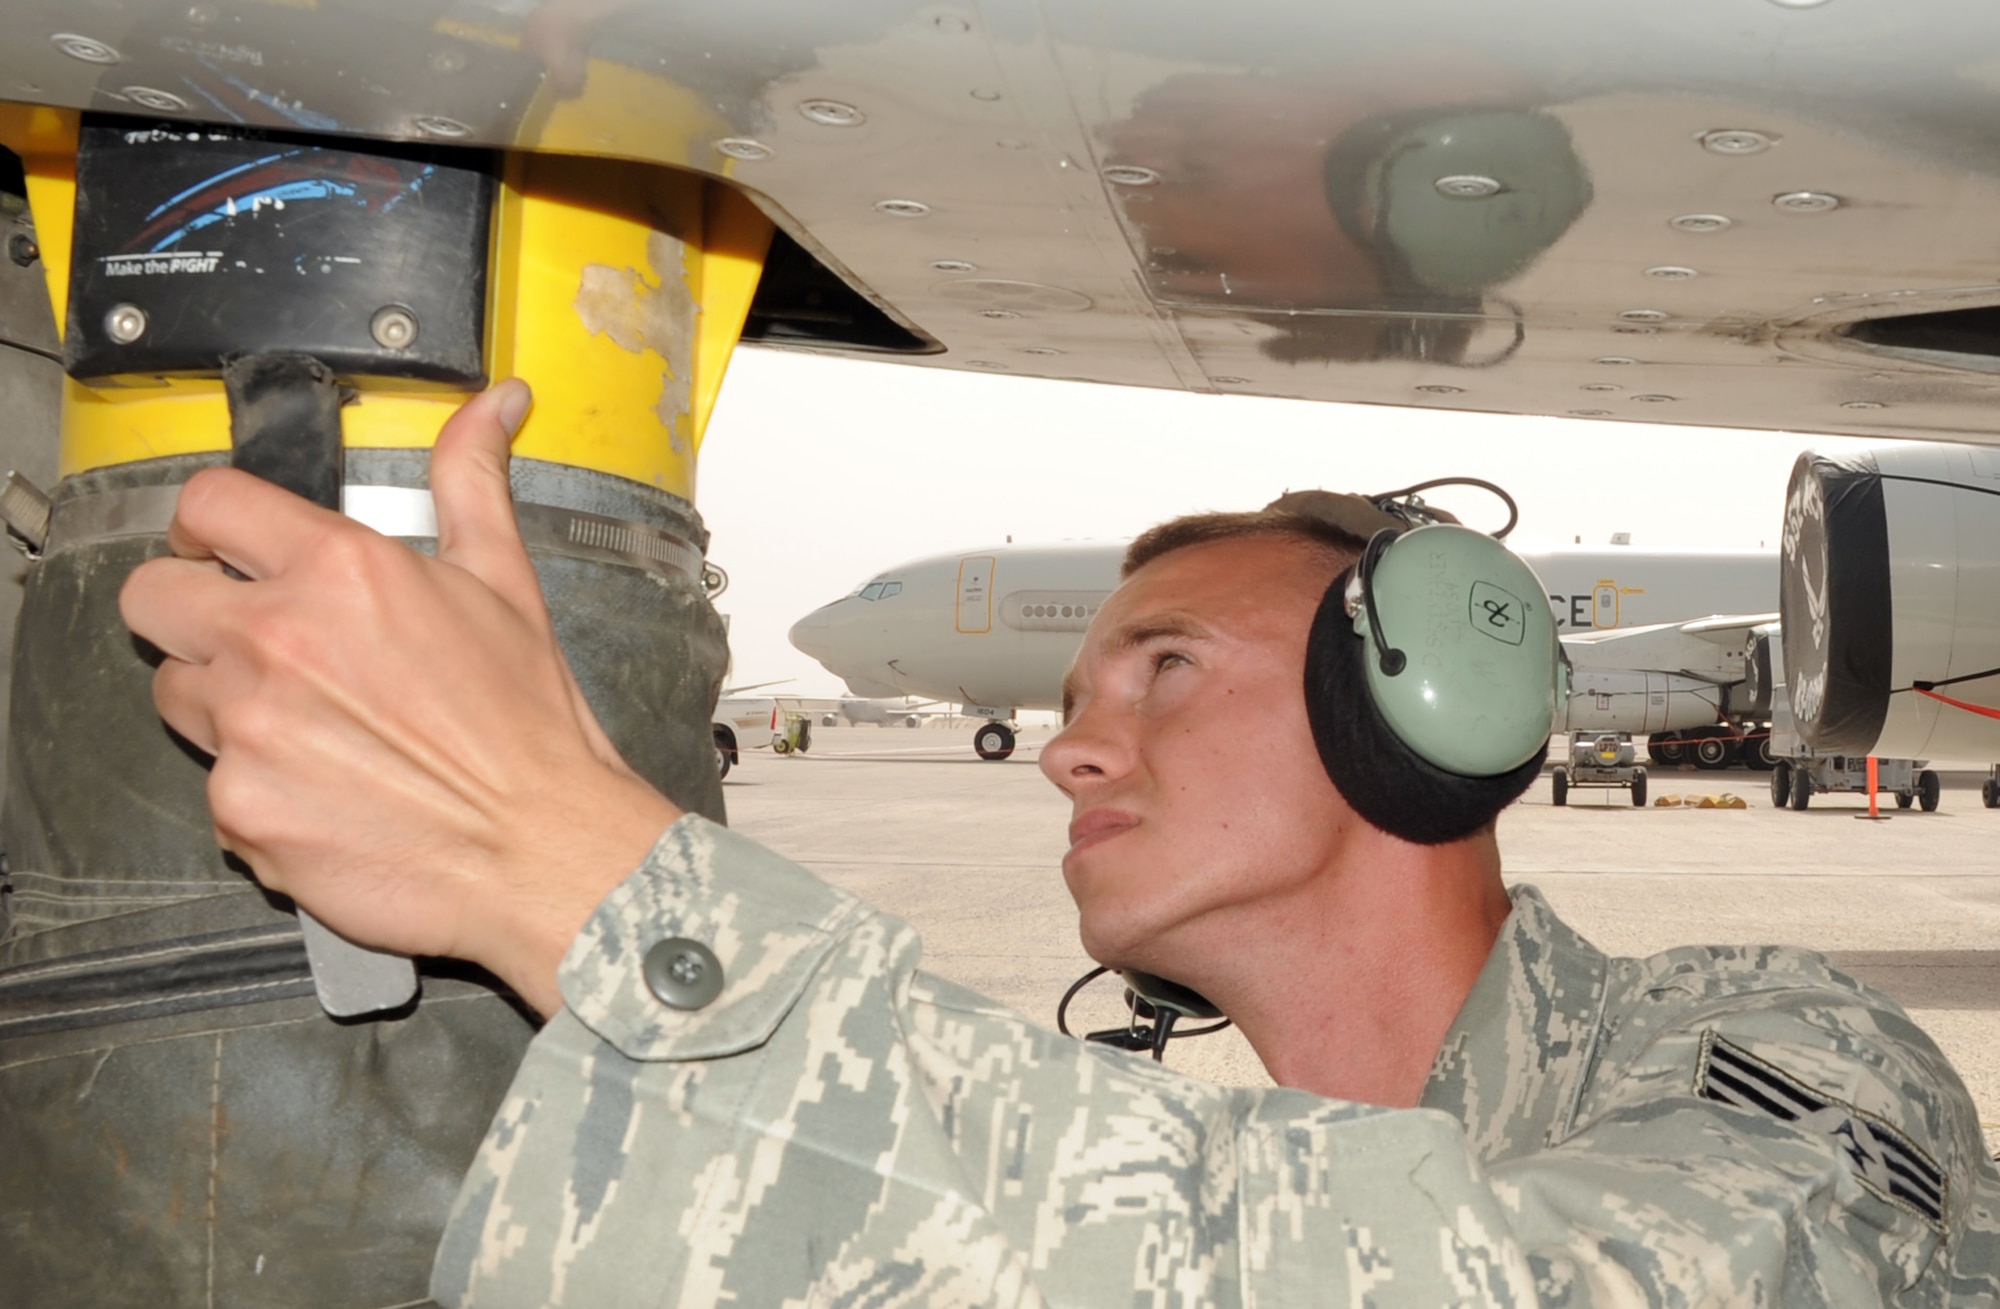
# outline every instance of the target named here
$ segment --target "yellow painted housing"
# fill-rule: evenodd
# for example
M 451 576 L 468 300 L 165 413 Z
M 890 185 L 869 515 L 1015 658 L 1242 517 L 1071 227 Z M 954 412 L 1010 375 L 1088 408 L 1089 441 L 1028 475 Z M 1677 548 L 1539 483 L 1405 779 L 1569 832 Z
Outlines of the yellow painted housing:
M 741 194 L 702 174 L 651 165 L 547 154 L 509 153 L 503 162 L 490 269 L 487 335 L 489 372 L 494 378 L 520 376 L 535 388 L 536 404 L 514 447 L 517 455 L 624 477 L 692 500 L 699 442 L 751 302 L 773 230 L 769 220 Z M 146 378 L 137 385 L 91 386 L 67 382 L 61 456 L 62 475 L 164 456 L 229 449 L 229 422 L 219 380 Z M 22 156 L 59 327 L 66 312 L 79 119 L 75 112 L 0 105 L 0 142 Z M 343 415 L 348 448 L 427 448 L 460 397 L 383 379 L 360 379 L 361 396 Z

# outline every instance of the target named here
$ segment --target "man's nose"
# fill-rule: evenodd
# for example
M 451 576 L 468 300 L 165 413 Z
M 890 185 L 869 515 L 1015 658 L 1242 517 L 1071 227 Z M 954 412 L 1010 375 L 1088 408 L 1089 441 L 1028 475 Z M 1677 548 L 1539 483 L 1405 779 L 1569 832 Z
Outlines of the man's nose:
M 1072 714 L 1064 726 L 1044 747 L 1039 758 L 1039 765 L 1045 776 L 1064 794 L 1073 794 L 1076 789 L 1122 775 L 1128 765 L 1129 747 L 1121 743 L 1104 714 L 1083 710 Z

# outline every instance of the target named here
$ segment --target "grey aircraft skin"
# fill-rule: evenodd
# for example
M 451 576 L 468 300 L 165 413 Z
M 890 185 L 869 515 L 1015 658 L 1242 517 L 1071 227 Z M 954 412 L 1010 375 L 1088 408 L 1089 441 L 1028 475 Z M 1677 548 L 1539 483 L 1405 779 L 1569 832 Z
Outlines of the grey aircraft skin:
M 2000 8 L 1973 0 L 1690 0 L 1672 7 L 1598 0 L 1427 0 L 1391 5 L 1275 0 L 1247 8 L 1174 0 L 1091 3 L 753 0 L 724 4 L 325 0 L 314 6 L 145 0 L 81 8 L 64 0 L 1 0 L 0 99 L 164 118 L 629 159 L 703 172 L 749 194 L 802 254 L 855 293 L 849 316 L 754 315 L 747 337 L 771 346 L 898 356 L 914 364 L 1192 390 L 1479 410 L 1990 442 L 2000 351 L 1989 217 L 2000 199 L 1992 126 L 2000 106 Z

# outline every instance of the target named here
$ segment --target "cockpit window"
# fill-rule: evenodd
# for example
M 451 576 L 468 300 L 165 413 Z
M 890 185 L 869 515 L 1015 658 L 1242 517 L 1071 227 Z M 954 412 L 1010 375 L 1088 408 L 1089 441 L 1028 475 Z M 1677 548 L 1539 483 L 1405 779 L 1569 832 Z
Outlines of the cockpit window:
M 883 583 L 875 582 L 867 585 L 860 592 L 860 598 L 871 601 L 880 598 L 884 587 Z
M 899 581 L 891 582 L 874 581 L 869 583 L 858 591 L 859 598 L 870 601 L 892 597 L 901 593 L 902 585 Z
M 902 587 L 901 582 L 889 582 L 884 584 L 879 598 L 886 599 L 900 594 Z

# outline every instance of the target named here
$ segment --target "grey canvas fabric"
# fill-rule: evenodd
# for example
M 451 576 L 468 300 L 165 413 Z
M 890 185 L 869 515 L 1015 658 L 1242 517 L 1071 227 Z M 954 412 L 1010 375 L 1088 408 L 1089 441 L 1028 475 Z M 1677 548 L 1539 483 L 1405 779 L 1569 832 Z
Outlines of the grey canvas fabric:
M 1387 1110 L 1277 1089 L 1220 1089 L 1131 1056 L 1063 1038 L 964 989 L 921 973 L 916 933 L 743 838 L 692 816 L 676 824 L 582 931 L 561 969 L 566 1006 L 536 1039 L 465 1182 L 437 1259 L 432 1294 L 446 1306 L 630 1305 L 891 1306 L 1990 1305 L 2000 1298 L 2000 1189 L 1967 1094 L 1941 1054 L 1895 1005 L 1804 952 L 1777 948 L 1681 949 L 1643 960 L 1608 958 L 1564 926 L 1532 888 L 1514 891 L 1514 912 L 1440 1053 L 1419 1109 Z M 648 947 L 675 936 L 708 944 L 727 975 L 719 999 L 698 1011 L 663 1006 L 642 977 Z

